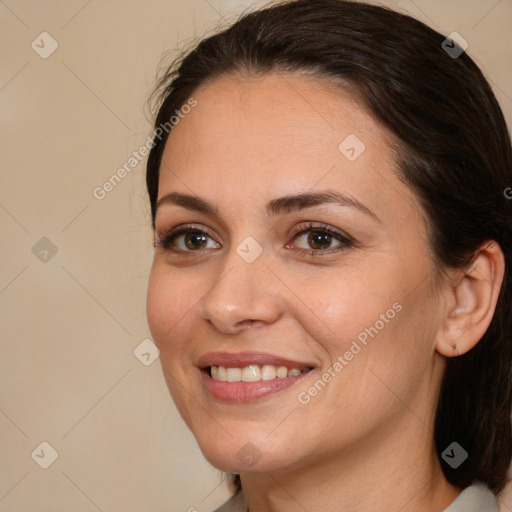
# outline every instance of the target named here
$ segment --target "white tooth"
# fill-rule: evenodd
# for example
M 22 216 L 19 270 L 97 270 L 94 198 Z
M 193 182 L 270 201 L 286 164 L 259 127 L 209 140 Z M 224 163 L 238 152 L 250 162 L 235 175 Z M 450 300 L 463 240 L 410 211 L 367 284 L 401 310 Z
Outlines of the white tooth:
M 214 380 L 218 380 L 218 367 L 216 366 L 211 366 L 211 376 Z
M 227 374 L 226 367 L 222 366 L 220 366 L 218 367 L 217 376 L 217 380 L 220 381 L 226 381 L 227 379 Z
M 226 371 L 226 378 L 227 382 L 240 382 L 242 379 L 242 369 L 240 368 L 227 368 Z
M 262 380 L 270 380 L 275 378 L 277 374 L 276 367 L 272 365 L 263 365 L 261 374 Z
M 284 366 L 279 366 L 277 369 L 277 377 L 280 378 L 286 378 L 288 374 L 288 371 L 286 367 Z
M 293 369 L 288 370 L 288 377 L 296 376 L 297 375 L 301 374 L 301 373 L 300 369 L 295 368 L 291 368 Z
M 251 366 L 244 367 L 242 371 L 241 378 L 242 381 L 247 382 L 251 382 L 260 381 L 261 379 L 261 370 L 259 366 L 257 365 L 249 365 Z

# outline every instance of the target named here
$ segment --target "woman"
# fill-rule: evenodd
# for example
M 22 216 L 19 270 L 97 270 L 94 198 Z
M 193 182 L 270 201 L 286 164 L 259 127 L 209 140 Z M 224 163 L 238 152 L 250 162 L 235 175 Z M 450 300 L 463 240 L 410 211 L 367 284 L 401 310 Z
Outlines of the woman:
M 216 467 L 236 476 L 237 494 L 218 511 L 450 511 L 497 511 L 496 495 L 504 487 L 511 454 L 510 303 L 511 203 L 503 192 L 512 184 L 512 151 L 505 121 L 488 83 L 462 47 L 414 19 L 381 7 L 339 0 L 295 0 L 246 15 L 226 30 L 206 39 L 170 67 L 160 83 L 154 142 L 146 168 L 156 248 L 148 289 L 147 316 L 172 397 L 206 458 Z

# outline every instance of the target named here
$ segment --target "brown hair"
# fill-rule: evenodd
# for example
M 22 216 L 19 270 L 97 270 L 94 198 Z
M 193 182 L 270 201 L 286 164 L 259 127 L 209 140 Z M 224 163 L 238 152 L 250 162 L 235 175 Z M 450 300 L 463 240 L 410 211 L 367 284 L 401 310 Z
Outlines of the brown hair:
M 225 74 L 238 72 L 265 73 L 276 71 L 307 72 L 322 77 L 336 78 L 350 85 L 372 114 L 393 133 L 401 148 L 397 164 L 399 177 L 414 190 L 422 202 L 429 226 L 431 247 L 440 267 L 464 268 L 470 263 L 476 250 L 487 240 L 497 240 L 505 255 L 505 275 L 494 317 L 485 335 L 473 349 L 461 356 L 449 358 L 439 397 L 434 434 L 438 455 L 455 440 L 468 452 L 468 459 L 454 470 L 440 458 L 444 473 L 452 484 L 464 488 L 476 481 L 485 482 L 496 494 L 504 487 L 511 454 L 511 297 L 512 219 L 511 204 L 503 191 L 512 184 L 512 148 L 505 120 L 490 86 L 473 60 L 453 42 L 443 45 L 445 37 L 417 20 L 383 7 L 343 0 L 294 0 L 244 15 L 230 27 L 201 41 L 191 51 L 171 64 L 155 88 L 160 100 L 154 128 L 159 127 L 178 111 L 198 88 Z M 154 226 L 161 157 L 167 138 L 156 137 L 148 159 L 146 178 Z M 456 58 L 446 50 L 451 47 L 463 52 Z

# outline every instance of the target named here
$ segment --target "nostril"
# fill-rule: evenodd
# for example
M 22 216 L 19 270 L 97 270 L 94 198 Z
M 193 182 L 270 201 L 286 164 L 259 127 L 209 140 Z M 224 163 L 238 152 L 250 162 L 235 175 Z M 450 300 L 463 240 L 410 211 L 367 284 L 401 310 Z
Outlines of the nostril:
M 252 327 L 255 322 L 257 322 L 257 320 L 247 319 L 237 323 L 237 325 L 247 327 Z

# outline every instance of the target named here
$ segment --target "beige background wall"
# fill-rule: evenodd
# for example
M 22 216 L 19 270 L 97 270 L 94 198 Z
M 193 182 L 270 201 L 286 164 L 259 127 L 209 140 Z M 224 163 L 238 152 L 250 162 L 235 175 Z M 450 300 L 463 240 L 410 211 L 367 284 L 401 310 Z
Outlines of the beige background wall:
M 150 335 L 145 316 L 145 292 L 152 255 L 150 223 L 144 185 L 144 161 L 101 200 L 92 195 L 143 144 L 151 130 L 143 109 L 162 51 L 214 27 L 226 16 L 258 2 L 247 0 L 155 0 L 144 2 L 113 0 L 0 0 L 0 134 L 1 138 L 0 211 L 1 246 L 0 291 L 0 512 L 112 512 L 209 511 L 229 495 L 218 472 L 206 463 L 178 415 L 165 387 L 158 360 L 146 367 L 132 352 Z M 469 51 L 492 81 L 508 120 L 512 122 L 512 2 L 508 0 L 402 0 L 381 2 L 408 12 L 448 35 L 457 30 L 469 43 Z M 51 448 L 40 443 L 47 441 L 59 456 L 46 470 L 39 466 L 52 462 Z M 512 497 L 503 495 L 503 510 L 512 510 Z M 49 33 L 59 46 L 50 56 L 52 40 L 41 32 Z

